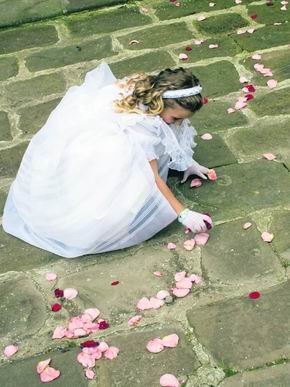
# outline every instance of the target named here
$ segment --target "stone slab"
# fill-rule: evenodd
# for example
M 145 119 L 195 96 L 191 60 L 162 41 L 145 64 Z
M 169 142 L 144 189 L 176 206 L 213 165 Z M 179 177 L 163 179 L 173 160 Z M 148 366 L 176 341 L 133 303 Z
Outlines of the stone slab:
M 58 37 L 57 32 L 54 26 L 48 25 L 37 25 L 35 26 L 21 27 L 5 30 L 0 31 L 0 54 L 4 54 L 13 52 L 17 52 L 28 48 L 45 46 L 56 43 L 58 41 Z
M 195 44 L 187 45 L 182 45 L 181 47 L 174 51 L 177 56 L 181 53 L 186 53 L 189 59 L 185 63 L 194 63 L 198 61 L 210 58 L 219 57 L 234 56 L 241 51 L 240 47 L 230 37 L 226 37 L 220 38 L 212 37 L 214 38 L 204 40 L 204 43 L 200 45 L 193 45 Z M 218 44 L 219 47 L 216 49 L 210 49 L 209 46 L 211 44 Z M 192 51 L 185 50 L 186 46 L 192 48 Z
M 92 60 L 100 59 L 114 55 L 114 52 L 112 48 L 112 42 L 110 37 L 106 35 L 106 37 L 87 42 L 81 42 L 71 46 L 52 48 L 32 54 L 26 58 L 26 65 L 29 70 L 33 72 L 45 69 L 62 67 L 76 63 L 84 62 Z
M 277 46 L 289 44 L 290 23 L 287 24 L 277 25 L 276 26 L 272 25 L 257 29 L 254 33 L 251 34 L 247 33 L 239 35 L 232 35 L 233 39 L 240 45 L 242 49 L 250 52 L 261 49 L 260 50 Z
M 5 273 L 9 271 L 24 271 L 28 270 L 49 264 L 57 261 L 61 258 L 49 252 L 42 250 L 31 245 L 7 233 L 5 233 L 1 225 L 0 230 L 0 273 Z
M 1 190 L 0 193 L 0 212 L 2 215 L 4 206 L 6 200 L 6 196 L 7 196 L 5 192 Z
M 229 128 L 236 127 L 240 127 L 248 124 L 248 120 L 242 111 L 238 111 L 233 114 L 228 114 L 227 110 L 231 105 L 228 103 L 217 101 L 211 98 L 208 103 L 204 105 L 201 109 L 192 116 L 191 121 L 198 131 L 199 135 L 208 132 L 216 132 L 223 131 Z
M 149 72 L 153 72 L 159 70 L 164 70 L 164 62 L 168 66 L 174 66 L 175 64 L 172 58 L 167 52 L 163 51 L 159 51 L 157 52 L 151 53 L 128 59 L 127 59 L 110 64 L 110 67 L 116 77 L 121 78 L 135 72 L 142 72 L 140 71 Z
M 208 17 L 204 20 L 200 21 L 194 21 L 194 25 L 203 33 L 209 35 L 218 35 L 227 33 L 235 31 L 240 28 L 247 26 L 250 23 L 237 13 L 226 13 L 220 15 Z
M 193 38 L 192 32 L 188 30 L 186 23 L 181 22 L 166 25 L 162 25 L 144 29 L 136 31 L 120 37 L 118 39 L 124 47 L 129 50 L 141 50 L 147 48 L 158 48 L 166 46 L 175 43 Z M 141 43 L 137 44 L 129 45 L 129 42 L 134 39 L 137 40 Z
M 22 159 L 24 153 L 28 145 L 28 143 L 27 142 L 23 142 L 10 148 L 8 148 L 0 150 L 0 176 L 7 176 L 5 177 L 15 176 L 16 174 Z
M 13 106 L 17 106 L 34 100 L 38 102 L 41 97 L 52 95 L 56 93 L 60 93 L 64 91 L 66 87 L 66 83 L 64 78 L 61 73 L 56 73 L 52 74 L 39 76 L 29 79 L 22 81 L 13 82 L 6 86 L 7 99 L 11 104 Z
M 223 60 L 209 65 L 192 67 L 190 69 L 199 79 L 201 84 L 203 88 L 203 95 L 212 98 L 225 95 L 232 92 L 240 89 L 241 85 L 239 81 L 239 75 L 234 65 L 228 61 Z
M 279 260 L 273 251 L 270 245 L 262 240 L 260 233 L 254 224 L 247 230 L 243 230 L 243 224 L 247 221 L 253 222 L 249 217 L 238 221 L 234 221 L 215 226 L 211 232 L 210 242 L 203 248 L 202 257 L 202 265 L 212 283 L 216 282 L 236 284 L 238 286 L 244 283 L 250 283 L 254 286 L 257 286 L 267 279 L 268 283 L 272 283 L 276 284 L 279 278 L 283 279 L 284 271 Z
M 290 107 L 288 102 L 290 97 L 290 88 L 285 88 L 278 90 L 273 90 L 267 93 L 264 93 L 260 96 L 255 98 L 251 103 L 251 107 L 258 116 L 280 115 L 285 114 L 290 114 Z M 275 101 L 275 103 L 272 102 Z
M 278 156 L 282 154 L 290 156 L 290 140 L 289 136 L 290 130 L 290 120 L 285 117 L 282 117 L 277 120 L 273 120 L 265 119 L 257 121 L 254 127 L 237 129 L 234 133 L 230 134 L 227 140 L 231 150 L 237 155 L 244 158 L 249 156 L 261 158 L 264 153 L 272 153 Z
M 201 307 L 196 307 L 186 313 L 190 324 L 194 329 L 195 334 L 200 342 L 211 354 L 221 366 L 229 368 L 240 369 L 261 366 L 270 361 L 273 361 L 283 356 L 289 357 L 290 353 L 289 344 L 290 334 L 289 330 L 290 318 L 290 302 L 289 298 L 290 282 L 285 283 L 265 290 L 261 290 L 261 297 L 257 299 L 250 299 L 247 295 L 231 299 Z M 252 291 L 260 289 L 253 288 Z
M 285 264 L 288 266 L 290 265 L 290 241 L 288 236 L 288 232 L 285 230 L 289 230 L 290 224 L 290 213 L 286 210 L 282 210 L 284 211 L 275 212 L 272 217 L 271 226 L 271 232 L 274 234 L 273 245 L 279 256 L 281 256 Z
M 255 20 L 257 23 L 264 24 L 272 24 L 276 22 L 285 22 L 289 21 L 289 12 L 287 11 L 281 11 L 282 3 L 273 1 L 271 6 L 265 6 L 265 4 L 250 4 L 248 7 L 248 14 L 249 16 L 253 15 L 257 15 Z
M 8 57 L 6 58 L 4 57 L 0 59 L 0 81 L 8 79 L 18 74 L 18 63 L 16 58 L 12 57 Z
M 49 384 L 54 386 L 65 387 L 87 387 L 88 382 L 84 376 L 83 368 L 76 360 L 79 350 L 74 349 L 63 353 L 59 352 L 50 352 L 46 355 L 42 355 L 20 361 L 16 361 L 11 364 L 7 364 L 1 367 L 0 368 L 0 385 L 4 387 L 20 387 L 18 386 L 27 387 L 40 387 L 44 385 L 40 380 L 39 376 L 36 371 L 36 369 L 38 362 L 51 358 L 50 366 L 61 371 L 61 376 Z
M 4 141 L 11 140 L 12 138 L 10 130 L 10 124 L 9 120 L 8 115 L 6 112 L 0 111 L 0 141 Z
M 19 127 L 21 131 L 22 131 L 24 135 L 29 134 L 34 134 L 44 125 L 53 109 L 58 105 L 61 99 L 56 99 L 51 101 L 33 106 L 21 109 L 17 112 L 20 116 L 19 123 Z
M 64 13 L 70 12 L 74 12 L 89 9 L 91 9 L 103 7 L 107 7 L 115 5 L 124 4 L 129 2 L 131 0 L 82 0 L 81 2 L 78 0 L 62 0 L 63 8 Z
M 102 33 L 102 34 L 120 30 L 148 24 L 152 23 L 151 18 L 145 15 L 142 15 L 137 7 L 128 7 L 124 6 L 109 12 L 93 12 L 67 17 L 65 20 L 66 25 L 73 36 L 79 36 L 79 37 Z
M 196 357 L 190 347 L 190 345 L 185 335 L 178 326 L 159 327 L 148 331 L 134 332 L 110 338 L 109 344 L 120 348 L 120 352 L 117 358 L 112 362 L 97 362 L 97 373 L 100 386 L 105 387 L 117 386 L 136 387 L 145 387 L 143 386 L 157 387 L 160 385 L 159 380 L 162 375 L 166 373 L 173 373 L 179 380 L 184 380 L 187 375 L 193 373 L 199 364 Z M 157 337 L 161 338 L 171 333 L 176 333 L 180 339 L 177 347 L 165 350 L 158 354 L 149 353 L 146 349 L 146 345 L 149 340 Z
M 0 331 L 0 337 L 2 338 L 6 337 L 10 339 L 19 339 L 27 335 L 27 334 L 32 335 L 41 328 L 44 323 L 46 318 L 45 301 L 39 291 L 35 287 L 30 279 L 22 274 L 12 272 L 1 278 L 0 285 L 1 302 L 0 309 L 1 314 Z
M 276 365 L 262 369 L 259 369 L 242 373 L 226 379 L 220 384 L 220 387 L 275 387 L 288 387 L 290 378 L 290 364 L 279 364 L 281 365 Z
M 215 221 L 231 219 L 238 216 L 246 216 L 248 213 L 265 208 L 284 205 L 289 207 L 290 201 L 289 195 L 290 185 L 289 175 L 286 169 L 281 164 L 269 162 L 265 160 L 241 164 L 234 164 L 222 167 L 216 168 L 218 178 L 215 182 L 205 181 L 201 187 L 194 190 L 189 188 L 189 182 L 178 187 L 179 193 L 188 200 L 197 203 L 196 211 L 202 210 L 206 210 L 211 213 Z M 271 187 L 275 187 L 275 189 L 269 188 L 269 175 L 271 178 Z
M 205 165 L 209 168 L 213 168 L 230 164 L 236 163 L 237 161 L 234 155 L 225 143 L 221 137 L 217 134 L 213 134 L 213 140 L 204 140 L 200 137 L 196 138 L 197 146 L 194 152 L 194 159 L 198 161 L 201 165 Z

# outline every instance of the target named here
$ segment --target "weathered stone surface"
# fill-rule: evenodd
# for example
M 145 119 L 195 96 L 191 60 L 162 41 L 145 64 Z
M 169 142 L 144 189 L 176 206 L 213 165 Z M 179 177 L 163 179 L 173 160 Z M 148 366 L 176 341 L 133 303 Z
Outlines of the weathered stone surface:
M 111 321 L 123 322 L 127 317 L 136 312 L 136 304 L 142 297 L 155 295 L 159 290 L 168 288 L 166 275 L 158 279 L 152 273 L 157 270 L 165 272 L 166 268 L 170 266 L 171 254 L 164 246 L 157 248 L 148 248 L 144 247 L 132 256 L 123 257 L 108 263 L 102 263 L 101 259 L 97 265 L 60 279 L 59 286 L 62 288 L 74 286 L 79 292 L 79 298 L 84 308 L 92 307 L 94 304 L 101 310 L 103 318 L 107 318 Z M 111 282 L 115 280 L 121 281 L 117 286 L 112 286 Z M 170 275 L 169 284 L 172 280 Z
M 200 209 L 205 209 L 212 214 L 215 220 L 222 220 L 231 219 L 236 216 L 246 216 L 248 212 L 265 208 L 290 204 L 289 192 L 290 188 L 290 182 L 288 172 L 281 164 L 260 160 L 260 161 L 242 164 L 235 164 L 222 167 L 216 169 L 219 179 L 214 182 L 207 181 L 199 188 L 194 190 L 189 188 L 189 184 L 179 185 L 179 190 L 187 199 L 199 203 Z M 269 189 L 269 176 L 271 176 L 271 186 L 276 186 L 280 189 Z
M 132 73 L 140 71 L 151 72 L 164 69 L 164 62 L 168 66 L 174 66 L 174 62 L 170 55 L 163 51 L 147 54 L 113 63 L 110 66 L 113 72 L 117 77 L 121 78 Z
M 110 37 L 106 37 L 83 43 L 82 42 L 72 46 L 55 48 L 48 49 L 28 56 L 26 60 L 26 64 L 29 70 L 34 71 L 50 68 L 57 68 L 76 63 L 99 59 L 112 56 L 114 53 L 112 49 L 112 42 Z
M 83 367 L 76 361 L 77 355 L 80 351 L 74 349 L 63 353 L 59 352 L 50 352 L 47 354 L 15 362 L 0 367 L 0 384 L 4 387 L 12 386 L 33 387 L 40 387 L 44 385 L 40 380 L 39 376 L 36 371 L 36 369 L 38 362 L 51 358 L 50 366 L 60 371 L 61 374 L 59 378 L 53 381 L 53 386 L 64 387 L 86 387 L 88 383 L 84 375 Z
M 244 372 L 241 374 L 225 379 L 220 385 L 222 387 L 272 387 L 276 386 L 282 387 L 286 387 L 289 385 L 290 375 L 290 364 L 279 364 L 267 368 L 254 370 L 249 372 Z
M 235 157 L 223 140 L 218 134 L 214 134 L 212 140 L 204 140 L 199 137 L 196 139 L 197 145 L 194 152 L 194 159 L 198 161 L 201 165 L 205 165 L 210 168 L 231 164 L 238 162 Z
M 54 26 L 42 25 L 37 26 L 21 27 L 0 31 L 0 54 L 10 53 L 33 47 L 40 47 L 55 43 L 58 41 L 58 36 L 56 30 Z
M 49 115 L 56 106 L 57 106 L 61 99 L 57 99 L 45 103 L 25 108 L 18 111 L 18 113 L 20 116 L 19 124 L 19 128 L 22 130 L 23 134 L 33 134 L 37 132 L 46 122 Z
M 261 74 L 255 71 L 253 65 L 258 62 L 264 64 L 264 66 L 271 69 L 273 73 L 273 78 L 278 81 L 282 81 L 290 78 L 289 53 L 288 49 L 284 50 L 277 50 L 262 54 L 262 58 L 258 61 L 254 60 L 250 57 L 242 61 L 241 63 L 254 73 L 253 77 L 252 79 L 255 85 L 261 85 L 266 86 L 267 81 L 272 78 L 265 77 Z
M 290 112 L 290 107 L 288 102 L 290 97 L 290 88 L 285 88 L 278 90 L 273 90 L 270 92 L 264 94 L 259 97 L 257 97 L 253 100 L 251 104 L 251 108 L 260 116 L 276 115 L 289 114 Z M 272 102 L 275 101 L 275 103 Z
M 283 210 L 284 211 L 274 212 L 273 217 L 271 224 L 271 232 L 273 232 L 274 236 L 273 242 L 272 242 L 275 249 L 282 258 L 284 262 L 288 265 L 290 265 L 290 241 L 288 236 L 288 232 L 285 230 L 289 230 L 290 224 L 290 215 L 289 211 Z
M 209 278 L 212 282 L 236 283 L 238 286 L 244 282 L 250 282 L 257 287 L 259 283 L 267 278 L 269 282 L 275 278 L 274 283 L 283 276 L 284 272 L 279 260 L 269 245 L 262 240 L 260 234 L 254 225 L 248 230 L 243 230 L 243 224 L 250 219 L 245 219 L 226 223 L 221 225 L 215 226 L 211 232 L 211 237 L 210 242 L 203 248 L 202 261 L 203 266 L 206 271 Z
M 101 33 L 108 33 L 126 28 L 148 24 L 152 22 L 149 17 L 140 13 L 138 8 L 134 7 L 122 7 L 109 12 L 96 12 L 86 13 L 82 15 L 72 16 L 66 19 L 66 24 L 72 35 L 81 36 L 86 36 Z
M 24 153 L 28 145 L 27 141 L 7 149 L 0 150 L 0 176 L 12 176 L 16 175 L 18 169 Z
M 138 386 L 142 387 L 147 386 L 158 386 L 160 377 L 166 373 L 171 373 L 181 380 L 187 375 L 193 373 L 198 366 L 198 362 L 183 332 L 176 326 L 169 326 L 148 331 L 130 333 L 112 337 L 108 341 L 109 344 L 120 348 L 120 352 L 117 358 L 112 362 L 104 361 L 97 362 L 97 369 L 98 381 L 102 387 L 120 386 L 133 387 Z M 146 345 L 149 340 L 157 337 L 161 338 L 171 333 L 175 333 L 179 336 L 180 340 L 176 348 L 166 349 L 158 354 L 149 353 L 146 349 Z M 132 366 L 138 358 L 138 369 Z
M 258 4 L 252 4 L 248 6 L 248 14 L 249 16 L 254 15 L 256 15 L 256 19 L 254 20 L 258 23 L 265 24 L 272 24 L 275 22 L 282 22 L 289 21 L 289 12 L 284 12 L 280 9 L 282 6 L 281 2 L 275 2 L 275 0 L 271 6 L 265 6 L 265 4 L 256 5 Z
M 238 73 L 233 64 L 227 61 L 221 61 L 206 66 L 194 67 L 190 68 L 194 74 L 198 77 L 203 87 L 203 95 L 213 98 L 217 96 L 221 96 L 240 89 L 241 85 L 239 81 L 239 77 Z
M 6 193 L 2 191 L 0 191 L 0 212 L 2 215 L 4 206 L 6 199 Z
M 243 128 L 239 129 L 230 135 L 227 140 L 230 147 L 235 153 L 241 157 L 254 156 L 262 158 L 263 153 L 274 153 L 276 156 L 282 153 L 284 155 L 286 154 L 290 156 L 290 140 L 289 136 L 290 130 L 290 120 L 283 117 L 278 120 L 271 120 L 265 119 L 258 121 L 254 127 L 248 128 Z
M 214 38 L 205 40 L 203 44 L 199 45 L 187 45 L 186 47 L 191 47 L 192 51 L 185 50 L 185 45 L 182 46 L 178 49 L 174 51 L 178 56 L 181 53 L 186 53 L 190 59 L 185 63 L 196 62 L 204 59 L 216 57 L 234 56 L 240 52 L 242 52 L 238 45 L 234 41 L 234 40 L 228 37 L 221 38 L 223 39 L 218 38 Z M 216 49 L 210 49 L 209 46 L 211 44 L 218 44 L 219 47 Z
M 248 22 L 238 14 L 232 13 L 227 13 L 229 14 L 224 14 L 216 16 L 209 17 L 204 20 L 200 22 L 198 21 L 194 22 L 194 25 L 202 32 L 206 34 L 211 34 L 215 35 L 218 34 L 222 34 L 234 31 L 239 28 L 247 26 Z
M 7 113 L 1 111 L 0 114 L 0 141 L 3 141 L 12 139 L 12 138 L 10 130 L 10 124 Z
M 63 75 L 59 73 L 44 75 L 32 78 L 27 80 L 14 82 L 6 86 L 7 97 L 10 102 L 13 106 L 17 106 L 32 100 L 39 101 L 39 98 L 57 93 L 60 93 L 64 91 L 66 86 L 65 81 Z
M 244 50 L 251 52 L 256 50 L 288 44 L 289 42 L 290 23 L 286 24 L 273 26 L 265 26 L 267 27 L 257 29 L 252 35 L 248 33 L 239 35 L 232 35 L 232 36 Z
M 289 357 L 290 353 L 289 346 L 290 302 L 289 297 L 290 285 L 289 281 L 281 285 L 273 287 L 263 291 L 260 298 L 253 300 L 245 296 L 224 301 L 193 309 L 187 313 L 190 324 L 193 328 L 198 339 L 219 363 L 227 367 L 240 369 L 252 367 L 261 366 L 267 362 L 276 360 L 283 355 Z
M 192 116 L 191 121 L 196 128 L 199 134 L 202 134 L 206 132 L 215 132 L 222 131 L 229 128 L 242 126 L 247 125 L 248 121 L 245 115 L 240 111 L 233 114 L 228 114 L 227 111 L 231 104 L 218 101 L 212 99 L 206 104 L 197 112 Z
M 27 335 L 27 331 L 29 328 L 29 334 L 34 334 L 44 323 L 46 314 L 45 307 L 45 302 L 38 290 L 34 286 L 30 279 L 21 274 L 13 272 L 8 276 L 7 274 L 0 282 L 0 287 L 1 301 L 0 310 L 1 314 L 0 331 L 0 337 L 8 337 L 11 339 Z
M 4 58 L 4 57 L 0 59 L 0 81 L 5 80 L 14 76 L 17 75 L 18 71 L 18 64 L 16 58 L 10 57 Z
M 187 40 L 193 38 L 192 32 L 188 30 L 187 25 L 183 22 L 173 23 L 173 24 L 157 26 L 145 29 L 130 33 L 124 36 L 118 37 L 119 41 L 123 44 L 124 48 L 131 50 L 139 50 L 147 48 L 157 48 L 162 47 L 178 42 Z M 134 44 L 129 46 L 129 42 L 134 39 L 140 41 L 140 44 Z
M 37 248 L 16 238 L 9 234 L 5 233 L 1 225 L 0 230 L 0 273 L 4 273 L 10 271 L 24 271 L 39 267 L 56 261 L 62 258 L 43 250 Z
M 129 0 L 84 0 L 80 2 L 79 0 L 68 0 L 64 1 L 62 0 L 62 3 L 64 7 L 64 11 L 67 12 L 73 12 L 82 10 L 95 8 L 106 7 L 114 5 L 123 4 L 129 2 Z

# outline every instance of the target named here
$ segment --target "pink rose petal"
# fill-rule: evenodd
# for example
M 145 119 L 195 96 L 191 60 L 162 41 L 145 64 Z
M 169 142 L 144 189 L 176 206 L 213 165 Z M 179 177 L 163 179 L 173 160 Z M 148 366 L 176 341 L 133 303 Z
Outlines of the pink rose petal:
M 216 4 L 217 3 L 211 2 L 209 3 L 209 7 L 214 7 Z
M 265 159 L 271 161 L 276 159 L 276 156 L 274 154 L 270 153 L 264 153 L 263 156 Z
M 164 346 L 162 340 L 158 338 L 156 338 L 151 340 L 147 343 L 146 348 L 147 350 L 152 353 L 157 353 L 161 352 L 164 348 Z
M 247 222 L 243 225 L 243 229 L 245 230 L 249 229 L 252 225 L 252 223 L 251 222 Z
M 181 298 L 182 298 L 189 294 L 190 290 L 191 289 L 182 289 L 174 288 L 173 287 L 172 292 L 176 297 Z
M 170 242 L 170 243 L 167 244 L 167 248 L 170 250 L 172 250 L 176 249 L 176 244 Z
M 47 368 L 51 361 L 50 357 L 49 359 L 43 360 L 45 361 L 40 361 L 37 365 L 37 373 L 40 374 Z
M 207 171 L 207 175 L 209 179 L 209 180 L 213 181 L 217 180 L 218 176 L 217 178 L 217 174 L 215 170 L 216 169 L 209 169 L 208 173 Z
M 186 240 L 183 245 L 185 250 L 190 251 L 192 251 L 195 245 L 195 240 L 193 239 L 189 239 L 191 240 Z
M 234 107 L 236 110 L 240 110 L 246 107 L 247 107 L 247 103 L 246 103 L 242 101 L 238 101 L 238 103 L 237 101 Z
M 86 369 L 85 374 L 87 379 L 90 380 L 94 379 L 95 375 L 94 371 L 90 369 Z
M 242 2 L 242 0 L 235 0 L 236 5 L 237 4 L 241 4 Z
M 255 32 L 256 29 L 254 28 L 249 28 L 248 27 L 247 32 L 251 34 L 254 32 Z
M 247 83 L 248 81 L 248 79 L 246 77 L 242 76 L 242 78 L 241 76 L 239 80 L 240 82 L 241 83 Z
M 204 40 L 195 40 L 194 39 L 193 44 L 197 45 L 200 45 L 204 43 Z
M 261 55 L 257 53 L 253 55 L 252 56 L 251 58 L 255 60 L 260 60 L 261 59 Z
M 185 61 L 189 59 L 188 55 L 183 53 L 180 53 L 179 55 L 179 59 Z
M 66 336 L 67 329 L 65 327 L 61 326 L 57 327 L 56 327 L 53 334 L 52 338 L 55 339 L 60 339 Z
M 138 315 L 134 316 L 128 320 L 128 326 L 134 326 L 138 324 L 138 323 L 142 318 L 142 316 L 141 315 Z
M 180 387 L 180 384 L 175 376 L 171 374 L 165 374 L 161 376 L 160 381 L 160 386 L 165 387 Z
M 267 84 L 270 89 L 275 88 L 277 86 L 278 82 L 276 80 L 272 79 L 268 81 L 267 80 Z
M 104 351 L 104 355 L 107 359 L 112 360 L 117 357 L 118 353 L 119 353 L 119 349 L 116 347 L 112 347 L 114 346 L 110 347 L 109 347 L 105 353 Z
M 177 272 L 174 277 L 175 279 L 175 281 L 181 281 L 184 277 L 185 279 L 186 273 L 185 271 L 184 271 L 180 272 Z
M 109 347 L 107 343 L 105 342 L 100 342 L 99 346 L 97 347 L 101 352 L 105 352 L 107 351 Z
M 176 282 L 176 288 L 179 289 L 191 289 L 192 287 L 192 283 L 190 279 L 189 278 L 185 278 L 180 281 Z
M 153 272 L 154 275 L 158 277 L 161 277 L 162 275 L 162 273 L 160 271 L 157 271 Z
M 158 309 L 162 306 L 164 305 L 164 301 L 156 298 L 155 297 L 151 297 L 150 300 L 150 307 L 154 309 Z
M 196 178 L 192 180 L 190 184 L 191 189 L 192 188 L 194 187 L 196 188 L 201 186 L 202 184 L 202 183 L 201 179 L 197 178 Z
M 267 232 L 263 232 L 261 235 L 261 237 L 264 241 L 269 243 L 272 242 L 272 241 L 274 237 L 275 236 L 271 233 Z
M 195 241 L 198 246 L 204 246 L 207 242 L 209 238 L 209 234 L 207 233 L 199 233 L 194 236 Z
M 210 49 L 214 49 L 219 47 L 219 45 L 217 44 L 211 44 L 208 46 Z
M 9 345 L 7 346 L 6 346 L 4 350 L 4 354 L 7 358 L 11 357 L 16 353 L 17 353 L 19 349 L 18 346 L 13 345 Z
M 210 133 L 206 133 L 204 134 L 200 137 L 204 140 L 211 140 L 213 138 L 211 134 Z
M 166 290 L 161 290 L 156 294 L 156 298 L 160 300 L 164 300 L 166 297 L 170 295 L 170 293 Z
M 52 272 L 48 272 L 50 273 L 46 273 L 46 280 L 51 281 L 53 281 L 57 279 L 57 274 Z
M 90 309 L 86 309 L 84 312 L 84 313 L 90 315 L 91 317 L 92 322 L 94 320 L 100 315 L 100 311 L 96 308 L 88 308 Z
M 95 358 L 91 355 L 87 353 L 83 352 L 80 352 L 77 356 L 77 360 L 82 366 L 88 368 L 86 367 L 91 368 L 95 366 Z
M 236 112 L 234 111 L 236 110 L 232 108 L 228 108 L 227 111 L 229 114 Z
M 202 277 L 199 277 L 201 276 L 195 274 L 191 274 L 189 277 L 190 281 L 195 282 L 193 283 L 198 284 L 202 282 Z
M 60 376 L 60 371 L 48 366 L 40 375 L 40 379 L 42 383 L 50 382 L 56 379 Z
M 78 295 L 78 291 L 76 289 L 72 288 L 67 288 L 65 289 L 64 290 L 64 298 L 69 299 L 67 300 L 71 300 L 73 299 Z
M 165 347 L 173 348 L 177 346 L 179 341 L 179 338 L 177 334 L 172 334 L 167 336 L 166 336 L 162 338 L 162 343 L 164 346 Z
M 140 310 L 146 310 L 151 308 L 151 305 L 149 299 L 147 297 L 143 297 L 143 298 L 139 300 L 137 304 L 137 308 Z

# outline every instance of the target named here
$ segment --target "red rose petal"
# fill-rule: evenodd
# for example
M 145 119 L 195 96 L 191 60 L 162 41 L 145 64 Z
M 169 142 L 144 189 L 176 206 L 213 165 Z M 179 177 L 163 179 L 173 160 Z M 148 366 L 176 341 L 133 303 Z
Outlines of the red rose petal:
M 189 46 L 188 46 L 184 48 L 186 49 L 184 50 L 188 51 L 192 51 L 192 48 Z
M 60 310 L 61 310 L 62 306 L 60 304 L 56 303 L 51 306 L 51 310 L 54 312 L 56 312 Z
M 207 104 L 209 101 L 207 97 L 203 97 L 202 102 L 203 104 Z
M 116 280 L 117 281 L 114 281 L 110 284 L 113 286 L 118 285 L 120 282 Z
M 56 298 L 60 298 L 64 296 L 64 291 L 61 289 L 58 288 L 54 290 L 54 294 Z
M 245 97 L 247 101 L 251 100 L 255 97 L 251 94 L 246 94 Z
M 99 342 L 93 340 L 90 340 L 80 343 L 80 346 L 83 348 L 93 348 L 99 346 Z
M 250 17 L 253 21 L 254 20 L 257 18 L 257 14 L 252 14 L 254 15 L 250 15 Z
M 251 84 L 244 86 L 247 88 L 248 92 L 252 93 L 256 91 L 255 87 Z
M 109 323 L 105 320 L 102 321 L 99 323 L 99 328 L 100 330 L 104 330 L 110 327 Z
M 249 298 L 254 299 L 256 299 L 260 297 L 261 296 L 260 292 L 256 291 L 249 293 Z

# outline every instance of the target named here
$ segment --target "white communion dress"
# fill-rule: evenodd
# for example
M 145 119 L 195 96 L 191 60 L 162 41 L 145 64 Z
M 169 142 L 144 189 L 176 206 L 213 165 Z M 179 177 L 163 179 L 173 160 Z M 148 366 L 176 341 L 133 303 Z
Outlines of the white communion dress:
M 87 73 L 83 84 L 69 89 L 59 104 L 51 113 L 46 123 L 33 137 L 24 155 L 16 177 L 10 188 L 3 215 L 3 229 L 8 233 L 28 243 L 66 258 L 70 258 L 120 249 L 138 244 L 150 238 L 177 218 L 177 215 L 156 185 L 153 173 L 148 161 L 157 158 L 160 176 L 166 181 L 169 167 L 183 172 L 192 162 L 195 131 L 189 120 L 184 120 L 179 127 L 169 126 L 158 116 L 150 116 L 145 113 L 118 113 L 114 110 L 113 101 L 121 98 L 121 93 L 127 92 L 119 87 L 116 79 L 106 63 L 102 63 L 93 70 Z

